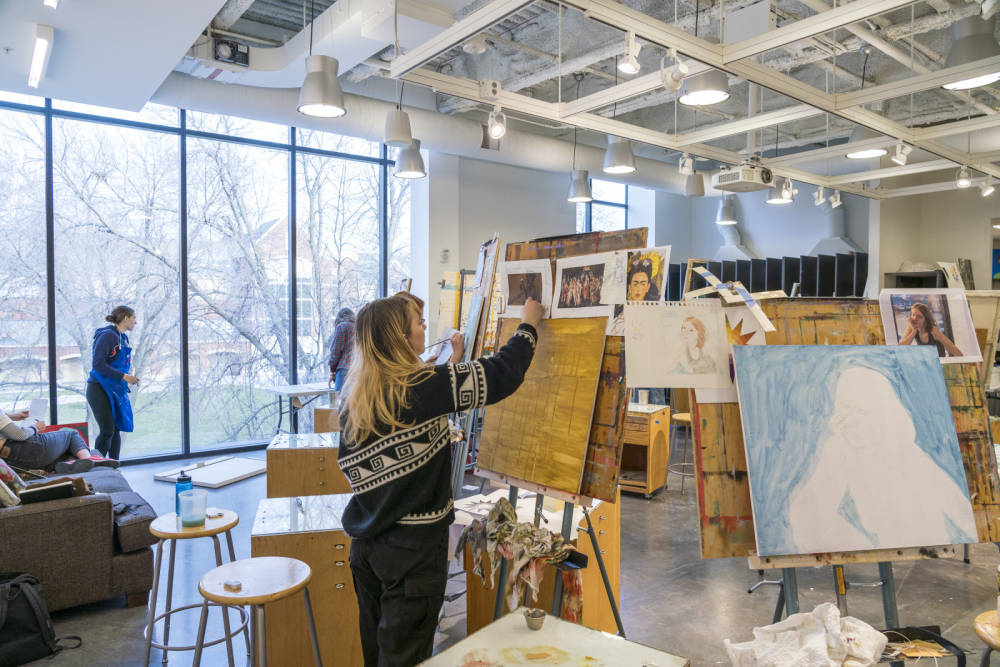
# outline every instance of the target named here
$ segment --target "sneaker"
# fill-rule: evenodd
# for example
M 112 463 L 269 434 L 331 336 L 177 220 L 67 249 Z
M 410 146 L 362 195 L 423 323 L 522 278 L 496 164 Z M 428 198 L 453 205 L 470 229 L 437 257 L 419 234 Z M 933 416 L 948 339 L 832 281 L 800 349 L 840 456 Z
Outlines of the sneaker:
M 75 459 L 75 458 L 55 463 L 55 472 L 62 474 L 71 474 L 84 473 L 89 471 L 95 466 L 94 461 L 87 459 Z
M 87 460 L 92 461 L 94 466 L 107 467 L 116 469 L 120 466 L 120 462 L 118 460 L 107 458 L 97 455 L 92 454 Z

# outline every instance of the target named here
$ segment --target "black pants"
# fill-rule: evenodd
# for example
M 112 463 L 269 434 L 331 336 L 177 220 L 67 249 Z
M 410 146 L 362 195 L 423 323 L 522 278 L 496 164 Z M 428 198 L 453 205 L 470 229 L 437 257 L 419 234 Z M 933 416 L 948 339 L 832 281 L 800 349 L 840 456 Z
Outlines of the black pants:
M 448 538 L 447 527 L 443 526 L 431 537 L 414 538 L 405 526 L 392 529 L 372 539 L 354 539 L 351 544 L 350 561 L 360 613 L 360 628 L 365 667 L 409 667 L 429 658 L 432 653 L 434 635 L 446 588 L 448 565 L 447 555 Z
M 88 381 L 86 388 L 86 398 L 99 428 L 99 434 L 93 439 L 94 447 L 102 456 L 120 460 L 121 438 L 120 432 L 116 427 L 108 394 L 100 384 Z

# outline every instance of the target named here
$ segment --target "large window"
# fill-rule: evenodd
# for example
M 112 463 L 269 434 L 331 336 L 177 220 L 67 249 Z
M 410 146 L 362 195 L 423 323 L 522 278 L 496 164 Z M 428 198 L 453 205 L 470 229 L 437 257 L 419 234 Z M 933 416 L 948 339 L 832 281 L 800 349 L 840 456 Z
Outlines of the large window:
M 382 144 L 332 134 L 152 105 L 136 113 L 0 94 L 0 144 L 5 148 L 0 180 L 0 226 L 6 233 L 8 254 L 0 273 L 0 399 L 5 409 L 24 408 L 29 398 L 46 397 L 59 424 L 92 420 L 84 395 L 94 334 L 114 305 L 125 304 L 137 310 L 137 326 L 131 334 L 134 373 L 142 382 L 131 390 L 136 430 L 124 438 L 122 458 L 175 454 L 267 441 L 277 426 L 277 399 L 267 388 L 294 382 L 322 381 L 328 377 L 327 356 L 336 313 L 395 290 L 409 271 L 409 184 L 390 178 L 392 161 Z M 47 182 L 52 186 L 52 208 L 46 205 Z
M 591 183 L 593 202 L 577 205 L 576 216 L 576 226 L 578 232 L 602 231 L 614 231 L 628 229 L 628 186 L 624 184 L 592 179 Z

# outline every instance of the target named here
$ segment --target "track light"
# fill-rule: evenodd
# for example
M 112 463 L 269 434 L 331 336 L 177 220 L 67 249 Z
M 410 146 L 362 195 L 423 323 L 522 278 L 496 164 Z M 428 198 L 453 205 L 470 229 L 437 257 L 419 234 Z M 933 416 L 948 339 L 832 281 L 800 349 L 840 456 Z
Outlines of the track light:
M 573 203 L 586 203 L 592 201 L 592 192 L 589 180 L 589 175 L 587 170 L 574 170 L 572 173 L 571 182 L 567 201 Z
M 767 204 L 782 205 L 792 203 L 792 199 L 784 197 L 784 191 L 787 180 L 780 177 L 775 179 L 774 183 L 768 191 L 768 195 L 766 201 Z
M 422 178 L 426 176 L 425 168 L 420 151 L 420 140 L 414 138 L 408 146 L 399 151 L 396 160 L 394 174 L 397 178 L 408 179 Z
M 502 110 L 500 105 L 496 104 L 489 115 L 488 124 L 488 130 L 489 136 L 493 139 L 499 139 L 503 137 L 507 130 L 507 124 L 505 115 Z
M 43 0 L 43 5 L 52 9 L 58 9 L 59 0 Z
M 963 189 L 970 187 L 972 183 L 968 168 L 966 166 L 962 166 L 957 173 L 956 182 L 956 187 Z
M 603 165 L 603 172 L 610 174 L 628 174 L 636 171 L 635 162 L 630 142 L 626 139 L 617 136 L 609 135 L 608 142 Z
M 994 20 L 983 21 L 980 17 L 973 15 L 955 22 L 951 26 L 951 43 L 945 64 L 946 68 L 970 63 L 1000 55 L 1000 46 L 993 36 L 994 28 Z M 998 70 L 975 77 L 946 84 L 942 87 L 949 90 L 965 90 L 988 85 L 1000 80 L 1000 67 Z
M 38 88 L 39 84 L 45 73 L 51 52 L 54 35 L 53 27 L 47 25 L 39 24 L 36 27 L 36 36 L 32 58 L 29 71 L 28 86 L 32 88 Z
M 824 187 L 820 186 L 814 193 L 814 205 L 818 207 L 822 205 L 825 201 Z
M 734 196 L 725 195 L 720 199 L 715 223 L 721 226 L 737 224 L 734 208 Z
M 799 192 L 797 189 L 793 187 L 793 183 L 791 179 L 786 178 L 781 193 L 782 198 L 790 202 L 794 200 L 795 195 Z
M 847 153 L 846 157 L 850 159 L 869 159 L 886 155 L 888 151 L 884 147 L 857 150 Z M 866 127 L 860 126 L 856 126 L 849 137 L 849 144 L 878 138 L 882 136 Z
M 694 173 L 694 159 L 684 152 L 679 160 L 679 174 L 686 176 Z
M 668 56 L 664 56 L 661 60 L 660 68 L 662 81 L 664 86 L 668 91 L 676 93 L 682 87 L 684 78 L 689 70 L 688 66 L 680 60 L 675 49 L 671 48 L 668 55 L 673 61 L 673 65 L 667 69 L 665 63 Z
M 909 155 L 913 149 L 912 147 L 900 141 L 898 141 L 895 148 L 895 152 L 891 159 L 894 163 L 900 166 L 905 166 Z
M 839 207 L 842 205 L 840 191 L 836 189 L 833 194 L 829 197 L 828 201 L 834 209 Z
M 982 197 L 988 197 L 993 194 L 995 190 L 995 186 L 993 185 L 992 176 L 988 174 L 986 181 L 980 184 L 981 194 Z
M 625 57 L 618 63 L 618 68 L 622 73 L 632 75 L 640 72 L 640 65 L 637 58 L 642 46 L 639 44 L 633 31 L 629 31 L 627 36 Z

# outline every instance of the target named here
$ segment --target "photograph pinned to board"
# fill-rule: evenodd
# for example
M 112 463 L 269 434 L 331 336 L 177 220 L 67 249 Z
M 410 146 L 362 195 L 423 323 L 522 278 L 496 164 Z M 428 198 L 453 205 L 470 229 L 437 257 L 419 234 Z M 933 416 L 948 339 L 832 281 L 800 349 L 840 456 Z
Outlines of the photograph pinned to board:
M 556 259 L 556 274 L 552 306 L 552 318 L 569 318 L 612 316 L 613 304 L 624 302 L 625 276 L 625 253 L 608 252 L 597 254 Z
M 627 277 L 627 293 L 626 297 L 628 301 L 659 301 L 663 299 L 665 293 L 666 279 L 666 270 L 669 263 L 671 246 L 666 246 L 628 251 L 627 252 Z
M 729 347 L 726 341 L 725 315 L 719 300 L 701 300 L 686 302 L 646 302 L 626 303 L 624 307 L 625 322 L 626 386 L 639 388 L 654 387 L 723 389 L 731 385 L 729 366 Z
M 965 292 L 961 289 L 885 289 L 880 294 L 879 299 L 884 330 L 887 345 L 913 346 L 926 345 L 936 350 L 941 363 L 962 363 L 983 361 Z
M 933 349 L 874 346 L 764 346 L 742 346 L 733 349 L 758 555 L 765 556 L 915 547 L 978 542 L 977 532 L 947 390 Z
M 735 383 L 735 370 L 733 365 L 731 348 L 735 346 L 756 345 L 766 345 L 765 332 L 748 306 L 728 306 L 723 308 L 726 320 L 726 342 L 730 346 L 729 363 L 730 383 L 728 387 L 720 389 L 711 389 L 703 388 L 695 390 L 697 403 L 736 403 L 738 399 Z
M 506 306 L 505 317 L 521 317 L 526 300 L 531 297 L 543 305 L 543 316 L 549 316 L 552 297 L 552 274 L 550 260 L 546 259 L 503 262 L 501 266 L 500 284 Z
M 965 285 L 957 263 L 947 262 L 937 262 L 937 264 L 943 272 L 945 276 L 947 284 L 949 288 L 959 288 L 964 289 Z

